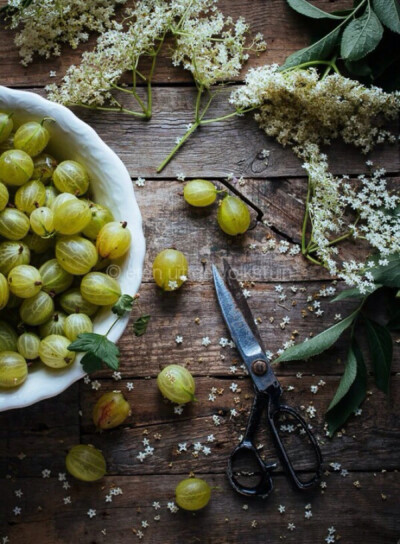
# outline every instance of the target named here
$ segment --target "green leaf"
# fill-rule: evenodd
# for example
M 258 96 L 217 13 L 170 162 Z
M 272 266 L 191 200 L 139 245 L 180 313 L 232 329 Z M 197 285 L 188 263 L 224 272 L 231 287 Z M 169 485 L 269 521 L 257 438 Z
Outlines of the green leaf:
M 89 374 L 96 371 L 101 369 L 103 364 L 101 359 L 94 355 L 90 352 L 87 352 L 82 358 L 80 362 L 81 362 L 82 365 L 85 372 Z
M 350 326 L 358 315 L 359 308 L 350 315 L 341 321 L 309 340 L 297 345 L 291 347 L 285 350 L 274 362 L 279 362 L 306 359 L 319 354 L 332 346 L 346 329 Z
M 400 5 L 399 0 L 373 0 L 373 6 L 375 11 L 381 22 L 391 30 L 395 32 L 400 33 Z
M 112 308 L 112 312 L 117 315 L 121 317 L 127 312 L 131 312 L 134 302 L 135 302 L 135 298 L 127 294 L 122 294 L 119 298 L 115 305 Z
M 343 17 L 332 14 L 324 11 L 316 7 L 306 0 L 287 0 L 290 7 L 299 13 L 308 17 L 315 19 L 321 19 L 325 18 L 334 19 L 342 19 Z
M 367 334 L 367 338 L 370 352 L 374 368 L 375 376 L 375 382 L 378 388 L 387 394 L 389 391 L 389 384 L 390 374 L 393 352 L 393 348 L 392 339 L 389 330 L 385 327 L 369 319 L 365 319 Z
M 91 354 L 91 355 L 96 357 L 108 366 L 114 370 L 117 370 L 119 366 L 119 350 L 117 346 L 105 336 L 95 333 L 81 333 L 75 341 L 68 346 L 69 351 L 86 352 Z
M 385 266 L 378 265 L 370 270 L 373 276 L 375 281 L 387 287 L 400 288 L 400 253 L 385 257 L 389 262 L 389 264 Z M 376 263 L 380 259 L 376 257 L 374 259 Z
M 340 382 L 336 393 L 330 405 L 326 414 L 326 421 L 328 425 L 328 431 L 331 437 L 337 429 L 341 427 L 360 405 L 366 396 L 367 380 L 367 373 L 365 363 L 361 352 L 354 338 L 349 349 L 345 372 Z
M 328 408 L 328 411 L 338 404 L 348 392 L 352 385 L 356 377 L 357 373 L 357 361 L 356 357 L 351 346 L 348 353 L 346 367 L 334 397 L 331 402 Z
M 383 286 L 379 284 L 375 284 L 373 288 L 367 289 L 366 288 L 366 292 L 362 294 L 359 289 L 360 288 L 352 288 L 345 290 L 340 293 L 333 299 L 329 302 L 335 302 L 340 301 L 346 299 L 362 299 L 376 291 L 378 289 L 382 287 Z
M 133 326 L 134 334 L 137 336 L 141 336 L 146 333 L 147 327 L 151 317 L 150 315 L 142 315 L 134 322 Z
M 346 60 L 344 63 L 347 71 L 356 76 L 360 77 L 369 78 L 373 79 L 373 71 L 366 59 L 361 59 L 357 61 L 352 61 Z
M 281 70 L 297 66 L 304 63 L 315 60 L 323 60 L 329 57 L 339 42 L 339 38 L 341 29 L 340 25 L 324 36 L 313 44 L 294 53 L 287 58 L 285 62 L 280 68 Z
M 362 58 L 375 49 L 381 40 L 383 35 L 383 28 L 378 18 L 372 9 L 368 6 L 364 13 L 358 18 L 351 21 L 344 30 L 341 42 L 341 56 L 345 59 L 355 61 Z

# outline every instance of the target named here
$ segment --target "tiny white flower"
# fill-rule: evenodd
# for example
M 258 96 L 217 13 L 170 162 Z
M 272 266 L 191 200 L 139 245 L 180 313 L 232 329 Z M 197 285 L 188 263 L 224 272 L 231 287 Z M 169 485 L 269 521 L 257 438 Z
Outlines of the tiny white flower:
M 362 414 L 362 410 L 363 409 L 359 408 L 355 410 L 354 413 L 355 416 L 360 416 Z
M 208 336 L 202 338 L 202 346 L 208 347 L 211 343 L 211 342 Z
M 318 391 L 318 386 L 316 385 L 311 385 L 310 387 L 310 391 L 314 394 L 316 394 Z
M 211 434 L 207 436 L 207 442 L 211 443 L 215 441 L 215 438 L 213 434 Z
M 114 371 L 112 374 L 112 378 L 116 381 L 120 381 L 122 379 L 121 372 L 117 371 Z
M 177 335 L 175 339 L 175 342 L 178 344 L 182 344 L 183 342 L 183 337 L 179 335 Z
M 16 490 L 14 491 L 15 495 L 17 498 L 21 498 L 23 495 L 23 493 L 21 489 Z
M 143 187 L 145 184 L 145 180 L 146 182 L 145 178 L 141 177 L 138 177 L 136 181 L 135 180 L 135 184 L 139 187 Z
M 127 387 L 128 391 L 132 391 L 134 388 L 134 384 L 131 382 L 127 382 L 126 385 L 126 389 Z
M 288 530 L 292 531 L 296 529 L 296 527 L 294 523 L 288 523 Z
M 177 174 L 177 180 L 179 181 L 183 181 L 181 182 L 185 181 L 185 174 L 183 174 L 182 172 Z
M 62 487 L 64 488 L 62 489 L 68 490 L 70 487 L 70 485 L 68 481 L 64 481 Z
M 238 384 L 234 382 L 232 382 L 230 386 L 231 387 L 229 387 L 232 392 L 236 392 L 238 388 Z
M 246 298 L 244 299 L 247 299 L 251 297 L 251 293 L 248 289 L 244 289 L 242 292 L 244 297 Z
M 112 502 L 113 498 L 112 500 L 112 496 L 111 494 L 107 494 L 105 497 L 105 502 L 108 503 Z
M 285 506 L 283 505 L 279 505 L 278 508 L 278 510 L 280 514 L 284 514 L 285 512 Z
M 170 512 L 174 514 L 175 513 L 178 511 L 178 507 L 176 505 L 173 501 L 171 501 L 167 503 L 167 507 L 170 511 Z
M 207 446 L 203 446 L 202 448 L 202 452 L 207 456 L 211 454 L 211 448 L 210 448 Z
M 22 509 L 20 507 L 16 506 L 15 506 L 13 510 L 14 515 L 16 516 L 21 514 Z
M 96 516 L 96 510 L 94 509 L 89 509 L 87 513 L 88 517 L 91 519 Z
M 51 472 L 49 469 L 46 469 L 42 470 L 42 478 L 50 478 Z
M 177 281 L 171 280 L 168 283 L 168 287 L 170 290 L 174 290 L 178 289 L 178 285 Z
M 152 507 L 156 510 L 160 509 L 161 507 L 159 502 L 158 501 L 154 501 L 152 504 Z
M 181 415 L 183 413 L 184 405 L 176 405 L 178 406 L 174 406 L 174 413 L 178 415 Z
M 142 528 L 148 528 L 149 526 L 148 522 L 146 521 L 148 520 L 143 520 L 141 523 Z
M 63 498 L 64 505 L 71 504 L 71 497 L 69 496 L 67 496 Z

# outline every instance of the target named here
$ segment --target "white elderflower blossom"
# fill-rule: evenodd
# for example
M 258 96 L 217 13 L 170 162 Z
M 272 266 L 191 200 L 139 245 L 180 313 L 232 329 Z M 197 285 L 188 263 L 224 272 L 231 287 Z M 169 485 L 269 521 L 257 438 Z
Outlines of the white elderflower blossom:
M 116 7 L 120 4 L 124 4 L 127 0 L 92 0 L 88 2 L 84 0 L 35 0 L 27 5 L 26 0 L 9 0 L 8 4 L 13 10 L 8 19 L 10 28 L 18 30 L 15 39 L 22 62 L 25 66 L 31 62 L 35 53 L 46 58 L 53 56 L 61 56 L 61 43 L 67 43 L 74 49 L 82 42 L 86 42 L 89 36 L 87 31 L 93 31 L 101 33 L 113 27 L 115 23 L 113 19 Z M 53 77 L 51 72 L 49 77 Z
M 303 168 L 308 172 L 309 180 L 305 219 L 302 238 L 302 251 L 312 262 L 323 265 L 333 274 L 364 293 L 373 286 L 373 275 L 368 269 L 368 263 L 355 261 L 341 262 L 336 244 L 347 238 L 362 238 L 369 242 L 371 250 L 378 250 L 380 262 L 386 262 L 385 257 L 400 250 L 400 217 L 395 211 L 400 202 L 400 197 L 387 190 L 384 169 L 378 169 L 367 177 L 363 175 L 352 181 L 348 176 L 336 177 L 329 172 L 327 157 L 321 151 L 320 146 L 330 144 L 332 140 L 339 138 L 360 148 L 363 153 L 369 152 L 378 143 L 393 142 L 393 134 L 379 126 L 382 122 L 396 119 L 400 113 L 400 92 L 387 93 L 376 87 L 368 87 L 335 73 L 320 79 L 316 68 L 281 70 L 277 64 L 251 69 L 246 76 L 246 84 L 233 92 L 229 101 L 237 108 L 258 110 L 255 117 L 268 136 L 273 136 L 284 146 L 290 146 L 303 161 Z M 312 230 L 308 244 L 306 238 L 307 220 L 311 220 Z M 286 251 L 281 242 L 278 248 L 281 253 Z M 324 313 L 318 309 L 314 314 L 318 317 Z M 374 165 L 368 160 L 369 167 Z
M 207 88 L 218 83 L 231 80 L 239 74 L 243 64 L 248 58 L 248 50 L 264 50 L 266 45 L 261 36 L 257 35 L 254 39 L 252 44 L 246 46 L 246 40 L 249 28 L 242 17 L 235 21 L 230 17 L 226 17 L 219 11 L 215 9 L 216 0 L 200 0 L 189 3 L 188 11 L 180 24 L 172 30 L 176 37 L 176 48 L 173 54 L 172 61 L 175 66 L 181 65 L 192 73 L 195 80 L 199 86 Z

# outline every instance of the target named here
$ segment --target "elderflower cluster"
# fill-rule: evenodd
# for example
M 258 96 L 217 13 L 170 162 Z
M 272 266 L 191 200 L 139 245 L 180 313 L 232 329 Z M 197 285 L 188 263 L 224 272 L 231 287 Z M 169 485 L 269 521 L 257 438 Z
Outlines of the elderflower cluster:
M 400 251 L 400 216 L 396 211 L 400 203 L 400 196 L 389 193 L 384 169 L 375 170 L 370 177 L 361 174 L 356 180 L 351 180 L 348 176 L 338 177 L 332 175 L 328 170 L 327 156 L 319 152 L 318 147 L 314 144 L 309 144 L 305 153 L 309 159 L 302 165 L 308 173 L 313 196 L 309 204 L 309 212 L 312 222 L 312 241 L 317 245 L 316 255 L 332 274 L 344 280 L 348 285 L 358 287 L 363 294 L 375 284 L 367 262 L 354 260 L 340 262 L 338 246 L 330 245 L 331 240 L 350 233 L 353 239 L 364 238 L 369 244 L 369 249 L 375 250 L 383 257 Z
M 174 66 L 182 65 L 185 69 L 190 71 L 198 85 L 207 88 L 215 84 L 231 80 L 239 74 L 243 64 L 249 57 L 248 51 L 261 51 L 265 49 L 266 45 L 261 34 L 257 34 L 252 43 L 246 46 L 246 38 L 249 31 L 249 26 L 241 16 L 236 22 L 230 17 L 225 17 L 216 7 L 216 0 L 208 0 L 192 3 L 182 20 L 172 31 L 176 38 L 176 46 L 172 59 Z
M 246 108 L 251 107 L 259 109 L 255 117 L 263 130 L 283 145 L 293 147 L 298 154 L 306 144 L 330 144 L 332 140 L 340 137 L 347 143 L 352 143 L 366 153 L 372 149 L 375 143 L 387 141 L 396 142 L 395 136 L 388 131 L 378 126 L 380 119 L 393 120 L 400 114 L 400 92 L 388 93 L 377 87 L 368 88 L 361 84 L 336 73 L 320 79 L 316 69 L 291 69 L 280 72 L 277 63 L 249 70 L 246 79 L 246 85 L 234 91 L 229 101 L 238 108 Z
M 132 9 L 127 10 L 127 16 L 121 24 L 114 23 L 113 28 L 100 35 L 95 50 L 83 53 L 81 65 L 69 67 L 60 87 L 54 84 L 47 87 L 51 100 L 67 105 L 83 105 L 91 107 L 101 107 L 108 103 L 115 106 L 120 106 L 112 94 L 123 74 L 131 70 L 136 78 L 136 70 L 140 57 L 145 56 L 155 57 L 166 36 L 171 35 L 176 38 L 173 47 L 172 60 L 174 65 L 181 65 L 192 72 L 197 83 L 206 88 L 218 82 L 229 80 L 235 77 L 248 57 L 247 51 L 262 50 L 265 46 L 261 35 L 254 37 L 253 43 L 246 47 L 246 35 L 249 29 L 242 18 L 234 22 L 230 17 L 226 18 L 216 7 L 217 0 L 139 0 Z
M 160 40 L 170 24 L 182 7 L 182 2 L 169 3 L 163 0 L 141 0 L 136 4 L 135 9 L 128 10 L 127 17 L 125 25 L 118 25 L 99 36 L 96 48 L 92 51 L 83 53 L 81 64 L 77 66 L 73 65 L 68 69 L 60 87 L 54 84 L 47 86 L 50 100 L 68 105 L 76 105 L 101 106 L 108 102 L 113 103 L 111 91 L 125 72 L 135 69 L 141 55 L 149 55 L 153 53 L 157 40 Z
M 29 3 L 24 0 L 8 0 L 9 15 L 8 19 L 10 28 L 17 30 L 15 44 L 19 49 L 19 53 L 25 66 L 31 62 L 35 53 L 48 58 L 53 55 L 57 56 L 61 54 L 60 44 L 67 43 L 73 48 L 77 47 L 79 43 L 87 41 L 88 37 L 88 31 L 103 32 L 113 26 L 113 18 L 118 4 L 124 4 L 127 0 L 34 0 Z

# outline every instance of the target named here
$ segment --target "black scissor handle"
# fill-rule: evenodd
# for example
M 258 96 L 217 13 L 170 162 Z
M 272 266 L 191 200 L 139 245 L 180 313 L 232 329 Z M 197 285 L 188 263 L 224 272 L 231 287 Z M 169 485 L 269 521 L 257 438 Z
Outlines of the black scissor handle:
M 270 494 L 273 488 L 273 484 L 271 475 L 272 471 L 276 467 L 276 463 L 268 464 L 264 463 L 253 443 L 248 440 L 243 440 L 233 451 L 230 456 L 228 462 L 227 474 L 232 487 L 239 493 L 245 496 L 255 496 L 265 498 Z M 252 487 L 245 486 L 240 483 L 235 475 L 234 468 L 234 463 L 241 454 L 251 454 L 254 458 L 260 470 L 260 477 L 258 483 Z
M 295 487 L 300 490 L 306 490 L 314 486 L 320 478 L 322 473 L 322 456 L 320 448 L 315 437 L 308 427 L 306 422 L 297 411 L 290 407 L 285 405 L 274 405 L 270 402 L 268 409 L 268 420 L 276 445 L 282 463 Z M 280 413 L 287 413 L 294 417 L 304 430 L 314 450 L 317 464 L 314 475 L 311 479 L 304 482 L 299 479 L 291 461 L 288 455 L 285 447 L 280 438 L 278 430 L 276 427 L 275 420 Z

